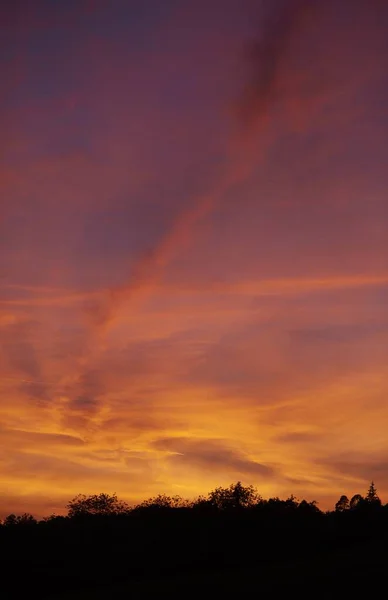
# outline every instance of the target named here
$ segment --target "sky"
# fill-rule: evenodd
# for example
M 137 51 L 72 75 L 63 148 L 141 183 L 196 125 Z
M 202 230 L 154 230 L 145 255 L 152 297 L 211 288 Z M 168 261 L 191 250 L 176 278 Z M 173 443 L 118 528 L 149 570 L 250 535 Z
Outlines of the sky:
M 341 494 L 365 493 L 372 478 L 383 500 L 388 502 L 388 171 L 387 128 L 388 6 L 384 0 L 43 0 L 32 2 L 15 0 L 2 3 L 0 51 L 0 358 L 0 516 L 28 511 L 38 516 L 63 512 L 67 502 L 78 493 L 115 493 L 132 504 L 162 492 L 191 498 L 235 481 L 256 485 L 261 495 L 317 499 L 321 508 L 330 509 Z

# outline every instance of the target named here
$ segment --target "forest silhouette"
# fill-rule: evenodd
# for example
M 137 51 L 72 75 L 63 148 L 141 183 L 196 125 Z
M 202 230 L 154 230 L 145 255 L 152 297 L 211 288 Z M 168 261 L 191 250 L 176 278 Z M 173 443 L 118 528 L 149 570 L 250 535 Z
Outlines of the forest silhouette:
M 360 591 L 372 583 L 384 582 L 388 555 L 388 505 L 381 502 L 373 481 L 365 495 L 357 494 L 350 498 L 341 494 L 332 511 L 322 512 L 315 501 L 299 500 L 293 495 L 284 500 L 277 497 L 264 499 L 253 486 L 238 482 L 226 487 L 219 487 L 192 501 L 176 496 L 159 495 L 131 507 L 114 494 L 78 495 L 67 503 L 67 515 L 51 515 L 39 521 L 27 512 L 21 515 L 9 514 L 0 525 L 0 538 L 2 573 L 1 582 L 4 599 L 19 598 L 36 593 L 41 598 L 109 598 L 184 597 L 191 595 L 242 596 L 246 594 L 298 592 L 299 597 L 342 597 L 341 589 Z

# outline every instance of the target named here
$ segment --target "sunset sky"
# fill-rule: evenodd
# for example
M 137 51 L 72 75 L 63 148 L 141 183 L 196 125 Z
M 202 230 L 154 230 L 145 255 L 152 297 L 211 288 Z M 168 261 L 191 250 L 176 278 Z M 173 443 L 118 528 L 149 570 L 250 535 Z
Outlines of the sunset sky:
M 164 492 L 192 497 L 237 480 L 256 485 L 261 494 L 317 499 L 321 508 L 331 508 L 341 493 L 365 492 L 372 478 L 383 501 L 388 501 L 388 62 L 388 3 L 384 0 L 70 0 L 10 0 L 0 7 L 0 99 L 0 515 L 28 511 L 38 516 L 63 511 L 67 501 L 78 493 L 115 492 L 130 503 Z

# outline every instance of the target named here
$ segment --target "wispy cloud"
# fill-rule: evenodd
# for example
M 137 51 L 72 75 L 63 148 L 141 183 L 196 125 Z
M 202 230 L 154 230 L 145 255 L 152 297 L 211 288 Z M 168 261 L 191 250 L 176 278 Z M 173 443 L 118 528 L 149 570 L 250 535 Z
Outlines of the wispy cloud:
M 211 471 L 215 469 L 228 472 L 232 478 L 241 476 L 259 478 L 270 478 L 276 473 L 272 467 L 248 458 L 241 451 L 231 448 L 222 440 L 183 438 L 162 438 L 154 442 L 153 446 L 157 449 L 167 451 L 169 454 L 167 460 L 174 465 L 194 467 L 198 468 L 200 472 L 205 471 Z

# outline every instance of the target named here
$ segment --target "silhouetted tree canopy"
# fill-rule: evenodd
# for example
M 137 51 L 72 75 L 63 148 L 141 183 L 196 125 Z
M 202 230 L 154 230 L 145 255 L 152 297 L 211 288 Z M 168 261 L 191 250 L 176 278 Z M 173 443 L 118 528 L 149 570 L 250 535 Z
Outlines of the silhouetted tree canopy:
M 126 503 L 118 499 L 116 494 L 109 495 L 104 493 L 87 496 L 81 494 L 72 499 L 67 506 L 69 518 L 92 516 L 105 516 L 122 515 L 128 513 L 129 507 Z
M 259 502 L 261 498 L 257 492 L 256 488 L 252 485 L 248 486 L 243 486 L 239 480 L 236 484 L 231 484 L 228 488 L 219 487 L 209 493 L 208 500 L 211 505 L 221 510 L 226 510 L 246 508 L 251 507 Z
M 346 495 L 342 495 L 335 505 L 335 511 L 338 512 L 344 512 L 344 511 L 349 509 L 350 507 L 350 503 L 348 498 Z
M 351 510 L 359 509 L 363 504 L 364 500 L 364 499 L 361 494 L 356 494 L 351 498 L 349 506 Z
M 64 523 L 69 519 L 74 519 L 82 517 L 101 516 L 105 517 L 116 516 L 128 516 L 140 513 L 146 513 L 184 509 L 194 514 L 200 512 L 212 514 L 216 512 L 230 512 L 253 509 L 257 512 L 269 515 L 284 515 L 301 514 L 310 515 L 323 514 L 317 505 L 316 501 L 298 500 L 292 495 L 285 500 L 276 497 L 264 499 L 253 485 L 245 486 L 239 481 L 227 487 L 217 487 L 206 496 L 200 496 L 194 500 L 188 500 L 178 495 L 172 496 L 160 494 L 144 501 L 131 508 L 126 502 L 119 499 L 116 494 L 109 494 L 103 493 L 92 495 L 78 495 L 67 504 L 68 516 L 54 514 L 43 519 L 41 523 Z M 356 494 L 349 500 L 346 495 L 342 495 L 336 503 L 334 509 L 336 513 L 374 509 L 383 506 L 372 481 L 366 495 Z M 2 523 L 5 527 L 36 525 L 37 521 L 31 514 L 25 513 L 21 515 L 9 514 Z
M 146 500 L 139 504 L 134 507 L 134 510 L 140 511 L 141 510 L 156 510 L 165 509 L 182 508 L 186 508 L 191 507 L 192 503 L 189 501 L 184 499 L 178 495 L 173 496 L 169 496 L 164 494 L 160 494 L 156 496 Z
M 4 526 L 15 526 L 17 525 L 22 526 L 27 526 L 36 525 L 37 521 L 34 516 L 28 513 L 25 513 L 17 517 L 14 513 L 9 515 L 4 519 Z

